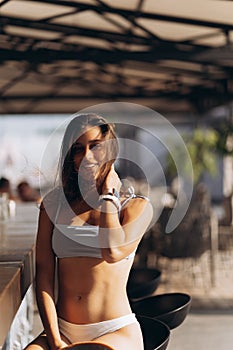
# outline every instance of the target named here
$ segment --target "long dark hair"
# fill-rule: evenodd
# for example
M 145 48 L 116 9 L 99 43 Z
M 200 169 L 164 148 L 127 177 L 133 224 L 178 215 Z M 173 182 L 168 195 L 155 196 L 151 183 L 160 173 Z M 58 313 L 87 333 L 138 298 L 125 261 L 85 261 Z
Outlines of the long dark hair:
M 59 163 L 61 183 L 65 196 L 69 202 L 76 199 L 81 198 L 81 193 L 78 175 L 74 168 L 74 155 L 72 151 L 72 146 L 87 126 L 99 127 L 102 135 L 105 141 L 112 140 L 106 150 L 106 162 L 101 167 L 100 175 L 96 182 L 96 187 L 98 192 L 101 194 L 102 186 L 108 173 L 118 154 L 118 143 L 113 124 L 107 122 L 103 117 L 93 113 L 86 114 L 79 114 L 75 116 L 67 126 L 63 139 L 61 148 L 60 165 Z

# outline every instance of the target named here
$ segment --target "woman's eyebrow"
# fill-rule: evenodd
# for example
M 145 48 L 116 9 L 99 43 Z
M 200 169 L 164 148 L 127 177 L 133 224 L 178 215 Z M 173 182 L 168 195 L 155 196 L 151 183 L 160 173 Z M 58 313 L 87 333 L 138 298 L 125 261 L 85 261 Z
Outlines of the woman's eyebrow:
M 91 143 L 99 142 L 102 142 L 104 140 L 100 139 L 95 139 L 88 141 L 89 145 Z M 72 144 L 75 145 L 83 145 L 81 142 L 77 141 L 76 141 Z
M 101 139 L 93 139 L 95 140 L 90 140 L 89 143 L 100 142 L 104 141 Z

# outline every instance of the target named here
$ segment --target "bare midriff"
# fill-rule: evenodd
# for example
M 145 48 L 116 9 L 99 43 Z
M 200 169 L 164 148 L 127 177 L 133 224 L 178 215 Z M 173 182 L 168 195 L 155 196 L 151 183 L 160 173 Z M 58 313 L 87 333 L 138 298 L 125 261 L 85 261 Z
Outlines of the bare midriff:
M 126 290 L 126 285 L 129 272 L 132 264 L 132 260 L 124 259 L 118 262 L 110 264 L 101 259 L 85 257 L 76 257 L 74 258 L 63 258 L 58 260 L 58 291 L 57 310 L 58 316 L 69 322 L 78 324 L 95 323 L 119 317 L 130 313 L 131 309 L 128 300 Z

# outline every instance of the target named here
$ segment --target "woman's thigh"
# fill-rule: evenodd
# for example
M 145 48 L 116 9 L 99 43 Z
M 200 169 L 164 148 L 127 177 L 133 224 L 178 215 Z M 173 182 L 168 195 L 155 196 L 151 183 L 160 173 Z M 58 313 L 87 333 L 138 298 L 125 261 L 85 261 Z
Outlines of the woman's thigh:
M 24 350 L 49 350 L 50 348 L 49 344 L 48 343 L 46 334 L 43 332 L 28 345 L 27 346 Z M 61 338 L 68 346 L 70 343 L 66 337 L 61 334 Z
M 124 327 L 114 332 L 105 334 L 105 335 L 99 337 L 94 339 L 95 342 L 101 342 L 112 347 L 116 350 L 129 349 L 139 350 L 143 350 L 144 348 L 142 335 L 140 326 L 137 322 L 132 324 Z
M 43 333 L 41 334 L 27 346 L 24 350 L 49 350 L 49 344 L 48 344 L 46 335 Z

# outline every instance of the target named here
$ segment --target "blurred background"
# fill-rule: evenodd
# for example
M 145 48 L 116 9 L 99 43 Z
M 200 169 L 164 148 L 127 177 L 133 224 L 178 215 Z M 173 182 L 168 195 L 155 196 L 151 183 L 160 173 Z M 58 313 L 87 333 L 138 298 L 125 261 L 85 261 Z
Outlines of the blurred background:
M 40 0 L 0 0 L 0 27 L 0 191 L 5 193 L 8 185 L 10 199 L 18 201 L 40 201 L 39 186 L 47 188 L 51 181 L 41 167 L 42 156 L 53 134 L 53 140 L 48 159 L 54 165 L 58 154 L 64 122 L 74 113 L 97 104 L 118 102 L 139 104 L 160 114 L 175 127 L 183 139 L 192 161 L 194 185 L 190 206 L 184 219 L 172 233 L 166 234 L 166 225 L 176 202 L 178 190 L 183 186 L 184 193 L 188 182 L 181 183 L 172 155 L 181 161 L 188 177 L 189 170 L 178 147 L 173 147 L 173 155 L 157 140 L 152 139 L 142 130 L 124 127 L 120 132 L 150 148 L 161 166 L 165 177 L 161 180 L 161 172 L 151 171 L 150 192 L 153 205 L 161 207 L 161 214 L 142 240 L 135 261 L 135 267 L 155 268 L 163 272 L 157 293 L 180 291 L 192 295 L 192 310 L 233 310 L 232 290 L 233 284 L 233 87 L 233 2 L 216 0 L 175 0 L 131 0 L 127 1 L 93 0 L 54 1 Z M 125 117 L 118 121 L 140 126 L 173 144 L 172 135 L 165 124 L 156 125 L 156 119 L 145 112 Z M 138 193 L 147 194 L 148 188 L 143 172 L 128 160 L 118 164 L 118 171 L 124 177 L 129 177 Z M 142 167 L 150 167 L 150 163 L 141 153 L 135 155 L 136 163 L 142 163 Z M 30 186 L 29 197 L 22 197 L 18 186 L 23 183 Z

